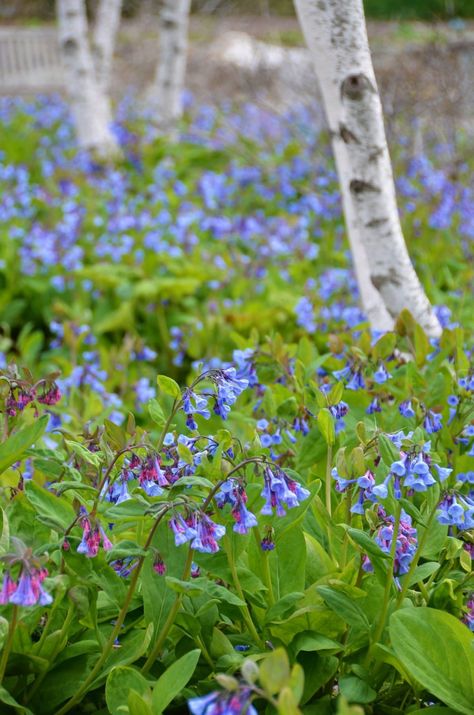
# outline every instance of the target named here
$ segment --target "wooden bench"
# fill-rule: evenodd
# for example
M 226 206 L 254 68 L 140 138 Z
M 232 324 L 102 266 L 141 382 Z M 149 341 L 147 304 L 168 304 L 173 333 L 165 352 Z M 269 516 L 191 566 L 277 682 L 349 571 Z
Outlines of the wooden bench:
M 57 33 L 54 28 L 31 28 L 7 27 L 0 27 L 0 93 L 7 94 L 33 91 L 38 92 L 63 88 L 65 83 L 64 74 L 58 47 Z

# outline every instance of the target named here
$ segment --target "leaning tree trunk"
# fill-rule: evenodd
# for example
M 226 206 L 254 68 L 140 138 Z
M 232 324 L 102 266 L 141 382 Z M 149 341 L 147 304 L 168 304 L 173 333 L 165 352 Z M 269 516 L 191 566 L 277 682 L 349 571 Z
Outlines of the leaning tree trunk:
M 84 148 L 95 151 L 102 156 L 112 155 L 118 152 L 118 145 L 110 129 L 111 119 L 110 103 L 107 95 L 98 85 L 87 32 L 88 28 L 86 14 L 83 0 L 57 0 L 57 7 L 60 49 L 66 72 L 69 97 L 79 145 Z
M 189 16 L 191 0 L 162 0 L 162 7 L 160 15 L 160 46 L 159 59 L 153 86 L 150 93 L 150 105 L 156 113 L 156 120 L 163 132 L 173 132 L 182 114 L 182 94 L 184 86 L 187 53 Z
M 115 41 L 120 22 L 122 6 L 122 0 L 100 0 L 96 16 L 92 43 L 92 47 L 97 81 L 100 88 L 103 92 L 109 93 L 113 54 L 115 45 Z
M 327 115 L 339 178 L 350 241 L 363 300 L 376 300 L 378 295 L 364 285 L 364 272 L 370 274 L 371 284 L 380 295 L 390 315 L 395 317 L 405 308 L 409 310 L 430 336 L 439 336 L 441 328 L 416 274 L 408 253 L 402 232 L 398 213 L 391 164 L 384 130 L 382 110 L 371 59 L 363 9 L 362 0 L 295 0 L 296 9 L 315 67 Z M 374 327 L 391 327 L 380 313 L 376 319 L 372 317 Z

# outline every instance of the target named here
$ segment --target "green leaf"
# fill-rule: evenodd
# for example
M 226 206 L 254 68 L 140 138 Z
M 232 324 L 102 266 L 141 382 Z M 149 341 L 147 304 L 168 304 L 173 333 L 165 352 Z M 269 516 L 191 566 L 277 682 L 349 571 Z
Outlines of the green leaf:
M 408 608 L 393 613 L 390 620 L 390 635 L 393 648 L 398 658 L 411 676 L 432 694 L 449 706 L 466 715 L 472 715 L 474 699 L 474 653 L 472 645 L 472 635 L 466 626 L 450 614 L 430 608 Z
M 25 713 L 25 715 L 33 715 L 32 711 L 25 707 L 19 704 L 10 694 L 5 688 L 0 686 L 0 701 L 16 709 L 17 713 Z
M 295 655 L 302 651 L 309 652 L 324 651 L 328 650 L 339 651 L 344 649 L 344 645 L 320 633 L 308 631 L 304 631 L 297 634 L 291 644 L 291 648 Z
M 440 706 L 432 706 L 428 708 L 419 709 L 410 711 L 409 715 L 459 715 L 459 711 L 453 710 L 453 709 Z
M 341 401 L 344 391 L 344 383 L 338 381 L 332 388 L 327 396 L 327 400 L 329 405 L 337 405 Z
M 333 417 L 331 413 L 327 408 L 324 408 L 319 411 L 317 418 L 317 423 L 320 430 L 325 440 L 328 445 L 333 445 L 335 441 L 335 432 L 334 421 Z
M 140 695 L 144 695 L 150 688 L 150 685 L 143 675 L 134 668 L 125 666 L 117 666 L 111 670 L 107 678 L 105 690 L 106 703 L 111 715 L 123 715 L 123 706 L 127 701 L 129 692 L 133 690 Z
M 384 359 L 391 355 L 396 345 L 396 336 L 394 332 L 389 332 L 382 336 L 376 343 L 373 349 L 374 360 Z
M 287 652 L 282 648 L 277 648 L 261 662 L 259 673 L 259 679 L 265 691 L 270 695 L 277 693 L 288 683 L 290 676 L 290 667 Z
M 304 691 L 302 699 L 303 704 L 309 701 L 318 690 L 322 687 L 333 677 L 337 670 L 339 665 L 339 660 L 334 656 L 324 656 L 317 653 L 303 653 L 299 655 L 298 660 L 304 669 L 305 677 Z
M 121 450 L 126 446 L 127 442 L 127 437 L 126 433 L 124 429 L 118 425 L 107 419 L 104 419 L 105 434 L 106 434 L 108 444 L 115 450 Z
M 2 532 L 0 538 L 0 556 L 1 556 L 8 552 L 10 543 L 10 533 L 8 517 L 7 513 L 2 509 L 0 509 L 2 516 Z
M 423 330 L 419 324 L 415 324 L 414 335 L 415 359 L 417 366 L 422 366 L 426 362 L 426 358 L 430 351 L 431 351 L 431 347 L 428 338 Z
M 338 614 L 348 624 L 352 626 L 368 630 L 369 626 L 369 622 L 363 610 L 355 603 L 353 599 L 341 591 L 332 588 L 328 586 L 318 586 L 317 590 L 331 610 Z
M 395 446 L 391 440 L 384 434 L 380 434 L 378 438 L 378 444 L 381 457 L 385 464 L 389 467 L 394 461 L 398 461 L 400 459 L 400 455 L 399 451 Z
M 189 652 L 180 658 L 163 673 L 158 680 L 153 690 L 152 699 L 152 703 L 153 715 L 159 715 L 163 712 L 176 696 L 180 694 L 189 681 L 193 674 L 197 665 L 201 652 L 198 648 Z
M 179 399 L 181 395 L 181 390 L 178 384 L 171 378 L 167 376 L 163 375 L 157 375 L 157 383 L 160 390 L 163 394 L 169 395 L 175 399 Z
M 78 442 L 71 440 L 66 440 L 66 443 L 71 450 L 78 456 L 86 462 L 98 468 L 101 464 L 101 459 L 100 454 L 96 452 L 92 452 L 83 445 Z
M 298 703 L 294 693 L 293 692 L 290 687 L 286 686 L 280 692 L 278 697 L 277 706 L 277 712 L 281 715 L 301 715 L 301 711 L 298 707 Z
M 277 622 L 284 620 L 295 610 L 296 604 L 304 598 L 304 593 L 300 592 L 293 592 L 284 596 L 269 608 L 264 619 L 266 623 Z
M 371 555 L 379 558 L 388 559 L 390 558 L 389 554 L 386 554 L 370 537 L 367 533 L 359 529 L 348 527 L 347 532 L 353 541 L 362 548 L 363 551 Z
M 49 420 L 49 416 L 45 415 L 44 416 L 10 436 L 7 440 L 0 445 L 0 474 L 4 472 L 13 464 L 21 459 L 29 447 L 36 443 L 45 431 Z
M 150 416 L 155 423 L 159 426 L 165 425 L 166 419 L 163 410 L 159 402 L 155 399 L 151 399 L 148 403 L 148 409 Z
M 53 523 L 59 524 L 65 529 L 69 526 L 75 518 L 76 514 L 72 506 L 65 499 L 55 496 L 47 490 L 39 486 L 32 480 L 28 480 L 25 485 L 25 492 L 28 500 L 35 509 L 38 514 L 51 519 Z
M 128 708 L 130 715 L 153 715 L 152 710 L 150 706 L 142 696 L 138 694 L 135 690 L 131 690 L 128 695 L 127 702 Z
M 360 703 L 370 703 L 377 697 L 377 693 L 365 682 L 353 674 L 348 676 L 344 676 L 339 679 L 339 687 L 342 694 L 349 702 Z

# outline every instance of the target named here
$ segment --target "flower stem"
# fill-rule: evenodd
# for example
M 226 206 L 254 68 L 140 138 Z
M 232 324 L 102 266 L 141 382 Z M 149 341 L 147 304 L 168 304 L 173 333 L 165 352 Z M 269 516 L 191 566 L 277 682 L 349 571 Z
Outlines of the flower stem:
M 326 472 L 325 495 L 326 509 L 330 517 L 332 516 L 331 495 L 331 482 L 332 460 L 332 445 L 328 444 L 326 464 Z
M 102 653 L 89 675 L 79 688 L 75 695 L 61 708 L 54 715 L 64 715 L 77 705 L 82 699 L 100 671 L 103 665 L 110 653 L 119 634 L 135 591 L 139 576 L 145 560 L 146 555 L 142 555 L 139 560 L 137 566 L 133 572 L 128 590 L 122 607 L 120 611 L 114 627 L 110 636 L 106 643 Z M 143 550 L 147 551 L 151 543 L 158 526 L 168 509 L 164 509 L 160 514 L 153 524 Z
M 176 597 L 174 602 L 159 636 L 151 652 L 141 670 L 142 673 L 147 673 L 160 654 L 169 632 L 174 623 L 177 614 L 181 605 L 183 594 L 179 593 Z M 194 552 L 193 549 L 189 548 L 188 554 L 183 573 L 182 580 L 184 581 L 188 580 L 191 570 Z
M 417 566 L 429 534 L 429 529 L 432 521 L 438 508 L 437 502 L 429 517 L 424 531 L 418 543 L 418 546 L 407 573 L 404 577 L 402 587 L 396 602 L 396 609 L 398 609 L 402 604 L 407 592 L 411 578 Z
M 378 643 L 383 632 L 385 626 L 390 600 L 391 589 L 393 585 L 394 571 L 394 566 L 401 515 L 401 506 L 397 501 L 396 511 L 390 554 L 389 566 L 387 573 L 384 594 L 379 621 L 375 630 L 367 656 L 367 662 L 372 652 L 374 645 Z
M 8 660 L 12 645 L 17 623 L 18 615 L 18 605 L 13 606 L 12 616 L 9 627 L 7 638 L 2 654 L 0 661 L 0 686 L 3 681 Z
M 261 547 L 262 538 L 258 526 L 253 528 L 254 537 L 256 541 L 257 547 L 260 557 L 260 561 L 262 568 L 262 574 L 263 581 L 267 589 L 269 606 L 274 605 L 275 601 L 271 576 L 269 565 L 269 555 L 267 551 L 263 551 Z
M 57 655 L 59 651 L 63 646 L 63 641 L 68 631 L 75 612 L 74 604 L 71 603 L 62 627 L 59 633 L 56 644 L 51 654 L 47 660 L 47 665 L 34 682 L 31 689 L 27 693 L 25 700 L 25 704 L 30 701 L 42 683 Z
M 253 621 L 239 580 L 235 561 L 233 555 L 232 545 L 229 538 L 226 534 L 224 537 L 224 545 L 235 588 L 239 597 L 244 603 L 246 604 L 240 607 L 245 622 L 255 642 L 262 648 L 264 647 L 264 643 L 257 630 Z

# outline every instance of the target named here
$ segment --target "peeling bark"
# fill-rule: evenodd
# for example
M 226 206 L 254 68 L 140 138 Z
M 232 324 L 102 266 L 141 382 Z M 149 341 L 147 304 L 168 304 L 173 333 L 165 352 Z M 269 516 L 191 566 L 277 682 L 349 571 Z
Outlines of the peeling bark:
M 159 59 L 153 85 L 149 94 L 149 102 L 156 115 L 157 123 L 164 132 L 173 132 L 182 114 L 182 94 L 184 87 L 187 55 L 190 0 L 162 0 L 162 7 L 160 15 L 160 46 Z
M 88 29 L 84 4 L 83 0 L 57 0 L 57 11 L 60 49 L 68 80 L 68 92 L 79 145 L 84 148 L 96 151 L 99 155 L 107 156 L 119 153 L 118 143 L 111 131 L 111 111 L 108 96 L 98 85 L 87 33 Z
M 430 336 L 439 336 L 441 328 L 411 263 L 402 232 L 396 202 L 395 189 L 383 122 L 382 109 L 369 49 L 362 0 L 295 0 L 296 9 L 316 70 L 330 128 L 348 233 L 363 306 L 373 327 L 387 329 L 393 327 L 393 319 L 406 307 Z

